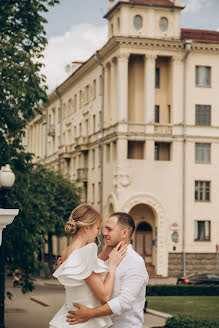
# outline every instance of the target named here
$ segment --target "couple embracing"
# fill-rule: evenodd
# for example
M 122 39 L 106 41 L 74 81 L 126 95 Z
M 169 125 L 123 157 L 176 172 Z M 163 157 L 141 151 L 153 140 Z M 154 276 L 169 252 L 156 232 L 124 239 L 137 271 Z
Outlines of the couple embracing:
M 143 258 L 132 249 L 130 241 L 135 228 L 134 220 L 130 215 L 120 212 L 112 214 L 108 219 L 105 226 L 104 234 L 106 245 L 105 249 L 97 257 L 97 247 L 94 240 L 101 234 L 102 216 L 94 209 L 90 205 L 82 204 L 73 210 L 65 226 L 66 232 L 73 236 L 72 242 L 64 251 L 61 256 L 58 269 L 52 274 L 65 286 L 66 294 L 65 303 L 50 322 L 50 328 L 67 328 L 72 326 L 76 328 L 143 328 L 143 310 L 145 299 L 145 290 L 148 277 Z

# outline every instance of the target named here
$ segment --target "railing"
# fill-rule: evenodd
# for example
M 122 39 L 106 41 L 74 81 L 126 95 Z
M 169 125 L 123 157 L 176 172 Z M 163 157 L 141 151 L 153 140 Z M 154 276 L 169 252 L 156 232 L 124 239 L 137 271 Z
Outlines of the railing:
M 86 168 L 81 168 L 77 169 L 77 180 L 80 181 L 87 181 L 88 175 L 88 169 Z
M 172 134 L 172 125 L 168 124 L 155 124 L 154 127 L 154 134 L 163 135 L 167 135 L 171 136 Z
M 52 124 L 48 127 L 48 135 L 54 137 L 55 135 L 55 126 L 56 125 Z
M 78 146 L 83 145 L 88 143 L 88 137 L 84 136 L 78 136 L 80 137 L 75 137 L 75 145 Z
M 141 133 L 145 134 L 146 132 L 146 124 L 136 123 L 128 123 L 128 133 Z

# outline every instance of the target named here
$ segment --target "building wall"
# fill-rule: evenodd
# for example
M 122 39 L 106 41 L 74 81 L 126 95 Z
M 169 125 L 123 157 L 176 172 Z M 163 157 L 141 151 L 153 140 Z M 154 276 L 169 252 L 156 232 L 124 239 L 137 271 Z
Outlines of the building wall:
M 168 9 L 162 10 L 137 7 L 129 11 L 129 7 L 125 6 L 117 9 L 109 20 L 109 27 L 112 21 L 120 27 L 119 36 L 111 38 L 98 54 L 104 68 L 104 118 L 103 135 L 100 135 L 100 112 L 102 107 L 101 80 L 102 70 L 93 56 L 64 82 L 50 97 L 50 105 L 43 109 L 43 116 L 37 116 L 29 125 L 29 150 L 36 154 L 36 159 L 55 169 L 60 169 L 64 174 L 84 188 L 83 200 L 100 210 L 101 170 L 100 146 L 103 146 L 103 213 L 105 218 L 114 211 L 123 211 L 132 213 L 136 223 L 146 222 L 151 225 L 153 242 L 151 265 L 155 267 L 157 273 L 164 276 L 182 274 L 182 269 L 174 273 L 174 265 L 181 261 L 183 249 L 183 227 L 185 227 L 185 243 L 184 251 L 189 254 L 187 263 L 192 263 L 194 257 L 199 254 L 216 254 L 216 246 L 219 242 L 217 234 L 219 228 L 217 194 L 219 187 L 218 173 L 219 135 L 219 120 L 217 91 L 219 87 L 218 63 L 219 45 L 193 43 L 187 62 L 186 99 L 185 105 L 186 111 L 184 116 L 183 82 L 184 64 L 184 43 L 178 40 L 180 29 L 174 29 L 175 24 L 179 24 L 178 12 L 168 14 L 171 27 L 167 35 L 159 34 L 157 28 L 160 17 Z M 211 126 L 195 126 L 195 109 L 197 105 L 211 105 Z M 134 31 L 132 25 L 125 27 L 124 22 L 132 22 L 132 17 L 139 13 L 149 19 L 144 22 L 155 22 L 153 32 L 150 26 L 145 25 L 142 31 L 145 35 L 133 36 Z M 196 164 L 195 159 L 195 143 L 211 143 L 211 161 L 206 164 Z M 195 81 L 196 66 L 211 66 L 211 87 L 197 87 Z M 210 181 L 210 201 L 195 201 L 195 180 L 200 181 Z M 210 241 L 195 241 L 195 221 L 210 221 Z M 185 176 L 185 223 L 183 218 L 183 144 L 185 144 L 186 163 Z M 160 68 L 160 87 L 155 89 L 155 68 Z M 160 105 L 160 120 L 155 124 L 154 105 Z M 190 265 L 189 272 L 200 270 Z M 136 235 L 133 236 L 133 246 L 136 247 Z M 202 269 L 206 269 L 207 255 Z M 146 39 L 147 34 L 151 36 L 155 39 Z M 184 117 L 186 124 L 184 128 Z

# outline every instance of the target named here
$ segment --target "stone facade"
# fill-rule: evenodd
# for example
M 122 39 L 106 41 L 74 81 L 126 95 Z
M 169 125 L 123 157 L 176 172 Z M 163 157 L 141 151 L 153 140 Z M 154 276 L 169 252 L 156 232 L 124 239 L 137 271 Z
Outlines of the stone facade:
M 186 266 L 187 270 L 186 271 L 187 275 L 199 274 L 202 273 L 219 273 L 219 254 L 217 253 L 187 253 L 186 256 Z M 169 253 L 168 260 L 168 276 L 171 277 L 182 277 L 183 275 L 183 257 L 182 253 Z

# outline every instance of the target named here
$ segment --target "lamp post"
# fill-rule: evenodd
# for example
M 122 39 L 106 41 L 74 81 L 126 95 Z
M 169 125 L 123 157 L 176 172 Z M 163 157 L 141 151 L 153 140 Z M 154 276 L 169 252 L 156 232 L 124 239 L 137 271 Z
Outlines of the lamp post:
M 4 305 L 5 283 L 5 264 L 4 245 L 3 230 L 8 224 L 12 223 L 14 217 L 18 214 L 18 210 L 12 209 L 6 209 L 7 203 L 7 195 L 9 191 L 12 187 L 15 181 L 15 176 L 11 169 L 10 170 L 10 165 L 6 164 L 8 165 L 2 167 L 0 173 L 0 187 L 2 204 L 0 204 L 1 208 L 0 209 L 0 328 L 5 328 L 4 319 Z

